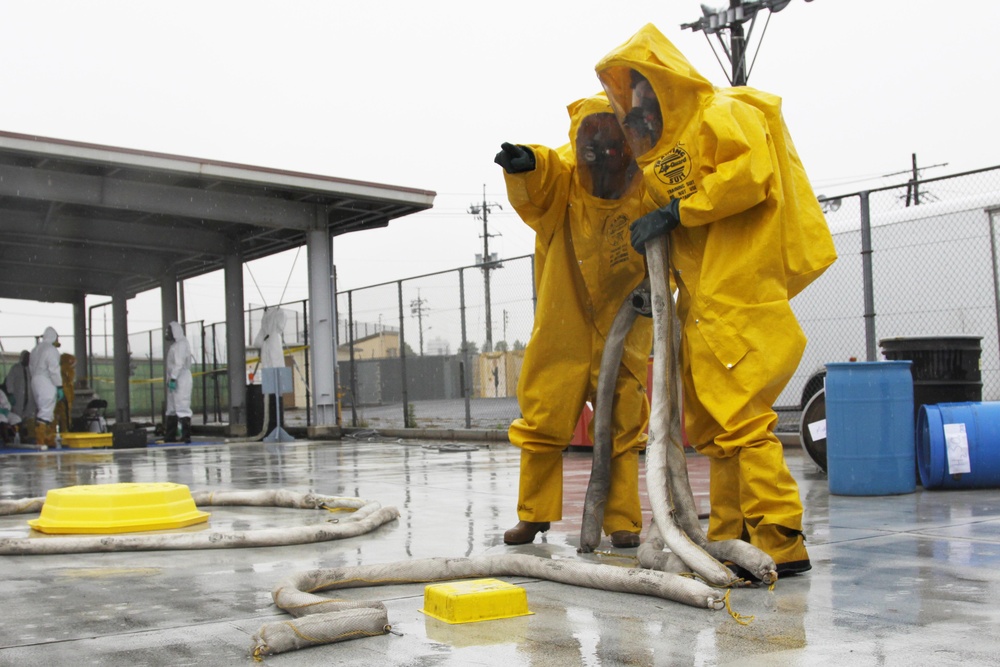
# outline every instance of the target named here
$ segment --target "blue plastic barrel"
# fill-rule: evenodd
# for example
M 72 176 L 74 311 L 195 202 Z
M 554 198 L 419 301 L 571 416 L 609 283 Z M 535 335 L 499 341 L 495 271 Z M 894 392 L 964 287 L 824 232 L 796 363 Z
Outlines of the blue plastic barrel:
M 1000 402 L 960 402 L 921 406 L 916 429 L 918 469 L 922 485 L 928 489 L 959 489 L 1000 487 Z M 945 425 L 952 425 L 952 447 L 957 449 L 949 459 Z M 952 466 L 961 471 L 967 468 L 968 472 L 953 473 Z
M 912 493 L 916 487 L 913 392 L 910 361 L 826 363 L 827 470 L 830 493 L 838 495 L 886 495 Z

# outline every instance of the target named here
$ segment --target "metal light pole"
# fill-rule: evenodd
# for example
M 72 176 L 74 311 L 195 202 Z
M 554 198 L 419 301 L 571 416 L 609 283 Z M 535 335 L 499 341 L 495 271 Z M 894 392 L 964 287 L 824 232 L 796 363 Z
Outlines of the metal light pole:
M 771 13 L 777 13 L 787 6 L 791 0 L 730 0 L 728 8 L 715 10 L 702 4 L 703 17 L 695 22 L 682 24 L 681 27 L 705 33 L 707 40 L 713 33 L 717 38 L 729 60 L 731 73 L 726 73 L 731 86 L 746 86 L 752 64 L 748 70 L 746 63 L 746 48 L 754 27 L 759 10 L 767 9 Z M 745 22 L 750 22 L 749 30 L 745 33 L 743 26 Z M 730 34 L 728 45 L 723 38 L 726 31 Z

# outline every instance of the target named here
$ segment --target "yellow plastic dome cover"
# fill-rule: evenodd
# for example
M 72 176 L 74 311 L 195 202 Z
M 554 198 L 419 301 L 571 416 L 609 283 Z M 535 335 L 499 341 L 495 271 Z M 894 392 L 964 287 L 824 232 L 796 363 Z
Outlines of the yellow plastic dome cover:
M 420 611 L 429 616 L 450 624 L 457 624 L 517 617 L 531 614 L 528 608 L 526 589 L 499 580 L 491 578 L 429 585 L 425 587 L 424 606 Z
M 39 518 L 27 521 L 33 529 L 50 534 L 77 534 L 137 532 L 180 528 L 208 521 L 209 513 L 197 510 L 189 489 L 186 485 L 171 483 L 114 483 L 106 484 L 73 486 L 49 490 Z

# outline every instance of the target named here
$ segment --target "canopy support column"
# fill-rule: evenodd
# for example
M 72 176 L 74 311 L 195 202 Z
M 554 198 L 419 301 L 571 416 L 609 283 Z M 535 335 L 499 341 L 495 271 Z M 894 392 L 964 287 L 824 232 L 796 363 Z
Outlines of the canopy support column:
M 247 433 L 246 378 L 246 352 L 245 329 L 243 303 L 244 299 L 242 258 L 238 250 L 226 254 L 224 271 L 227 362 L 227 375 L 230 401 L 228 433 L 232 437 L 245 437 Z
M 309 339 L 312 362 L 312 374 L 315 421 L 309 429 L 309 436 L 319 438 L 341 436 L 337 420 L 337 401 L 335 376 L 336 362 L 336 327 L 333 286 L 332 237 L 326 223 L 326 211 L 317 206 L 315 228 L 307 232 L 307 247 L 309 282 L 310 324 Z

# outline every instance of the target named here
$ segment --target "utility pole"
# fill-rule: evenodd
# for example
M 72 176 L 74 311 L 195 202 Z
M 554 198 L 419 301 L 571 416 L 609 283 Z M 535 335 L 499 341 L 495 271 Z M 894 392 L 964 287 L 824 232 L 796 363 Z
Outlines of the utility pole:
M 469 206 L 468 212 L 480 218 L 483 223 L 483 253 L 481 259 L 477 256 L 476 264 L 481 266 L 484 276 L 485 320 L 486 336 L 483 352 L 491 352 L 493 348 L 492 337 L 491 302 L 490 285 L 490 271 L 503 267 L 489 254 L 489 237 L 494 236 L 500 236 L 500 234 L 489 234 L 488 229 L 488 214 L 492 211 L 492 207 L 503 208 L 499 203 L 488 204 L 486 200 L 486 187 L 484 183 L 483 188 L 483 200 L 481 204 L 473 204 Z
M 911 169 L 884 175 L 883 178 L 904 174 L 910 174 L 910 178 L 907 182 L 907 187 L 905 205 L 909 207 L 912 199 L 913 205 L 919 205 L 921 202 L 921 196 L 919 190 L 919 186 L 920 170 L 917 165 L 917 157 L 915 153 L 911 153 Z M 926 169 L 947 166 L 949 163 L 942 163 L 923 168 Z M 925 200 L 928 196 L 934 199 L 934 194 L 929 194 L 925 195 Z
M 912 187 L 913 205 L 920 205 L 919 192 L 919 185 L 917 163 L 917 158 L 915 153 L 911 153 L 911 178 L 908 184 L 906 204 L 908 207 L 910 203 L 910 191 Z
M 423 313 L 426 309 L 426 300 L 421 299 L 419 288 L 418 289 L 418 295 L 417 299 L 411 301 L 410 305 L 411 309 L 411 315 L 416 315 L 418 320 L 419 340 L 420 357 L 424 355 L 424 328 L 422 322 Z
M 746 48 L 756 22 L 758 12 L 764 9 L 776 14 L 787 6 L 791 0 L 730 0 L 728 8 L 715 10 L 702 4 L 703 17 L 695 22 L 682 24 L 682 28 L 703 32 L 711 45 L 710 35 L 715 34 L 730 63 L 730 72 L 726 73 L 731 86 L 746 86 L 753 63 L 748 68 L 746 62 Z M 729 42 L 724 41 L 724 34 L 727 30 L 729 34 Z M 751 23 L 745 34 L 743 23 Z

